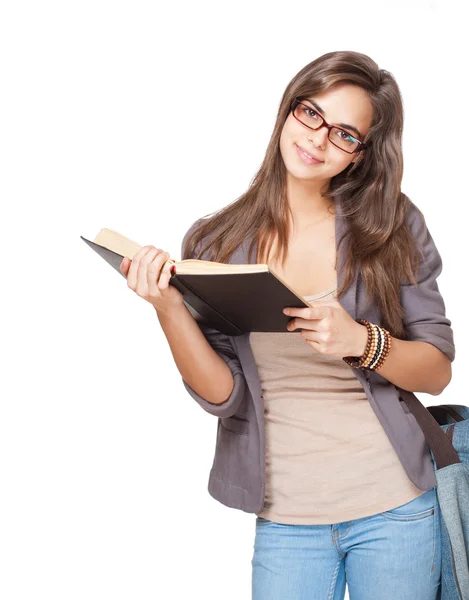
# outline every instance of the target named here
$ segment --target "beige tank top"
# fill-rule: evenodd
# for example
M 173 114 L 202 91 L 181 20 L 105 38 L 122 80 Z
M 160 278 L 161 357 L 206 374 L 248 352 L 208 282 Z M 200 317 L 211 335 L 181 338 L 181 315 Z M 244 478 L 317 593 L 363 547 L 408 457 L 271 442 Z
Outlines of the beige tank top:
M 395 508 L 423 494 L 408 477 L 397 455 L 370 404 L 363 387 L 351 368 L 341 358 L 318 353 L 306 343 L 299 331 L 287 332 L 251 332 L 249 337 L 264 396 L 266 455 L 266 492 L 263 510 L 257 516 L 283 524 L 331 524 L 360 518 Z M 308 301 L 336 298 L 337 285 L 331 289 L 304 298 Z

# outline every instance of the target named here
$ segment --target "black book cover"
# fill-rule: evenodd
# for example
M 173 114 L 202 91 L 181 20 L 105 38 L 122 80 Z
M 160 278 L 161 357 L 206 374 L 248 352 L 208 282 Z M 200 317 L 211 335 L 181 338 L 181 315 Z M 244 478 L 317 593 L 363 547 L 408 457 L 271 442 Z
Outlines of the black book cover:
M 176 271 L 172 276 L 169 283 L 174 286 L 183 294 L 186 305 L 195 319 L 227 335 L 234 336 L 253 331 L 264 332 L 288 332 L 286 326 L 290 318 L 282 312 L 285 307 L 309 307 L 306 302 L 287 287 L 270 271 L 251 273 L 178 274 L 176 265 Z M 84 241 L 125 278 L 119 269 L 123 256 L 81 236 Z

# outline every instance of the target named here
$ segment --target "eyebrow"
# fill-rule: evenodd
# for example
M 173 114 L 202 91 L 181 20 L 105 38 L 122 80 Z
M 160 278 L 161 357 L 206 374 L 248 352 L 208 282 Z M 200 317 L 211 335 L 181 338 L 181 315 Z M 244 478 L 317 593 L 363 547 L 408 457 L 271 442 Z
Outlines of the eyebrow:
M 364 137 L 357 128 L 352 125 L 347 124 L 343 123 L 339 123 L 338 126 L 354 131 L 362 140 Z M 322 115 L 326 115 L 325 114 L 322 108 L 314 101 L 308 98 L 306 100 L 312 104 Z

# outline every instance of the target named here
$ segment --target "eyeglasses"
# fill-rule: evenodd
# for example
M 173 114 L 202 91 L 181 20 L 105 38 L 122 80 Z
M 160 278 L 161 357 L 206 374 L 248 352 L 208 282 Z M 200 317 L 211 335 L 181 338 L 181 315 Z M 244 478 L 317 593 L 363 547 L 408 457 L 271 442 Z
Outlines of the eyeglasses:
M 369 147 L 371 142 L 366 144 L 357 139 L 345 130 L 335 126 L 329 125 L 321 115 L 309 105 L 302 102 L 296 97 L 291 104 L 291 108 L 293 115 L 300 123 L 313 130 L 317 130 L 325 126 L 328 130 L 328 139 L 338 148 L 350 154 L 358 152 Z

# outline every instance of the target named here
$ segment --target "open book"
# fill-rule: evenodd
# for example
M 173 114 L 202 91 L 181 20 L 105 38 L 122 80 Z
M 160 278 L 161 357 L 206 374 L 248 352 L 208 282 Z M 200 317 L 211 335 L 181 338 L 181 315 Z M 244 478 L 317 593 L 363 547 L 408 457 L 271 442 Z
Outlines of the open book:
M 183 295 L 186 306 L 196 320 L 227 335 L 235 336 L 254 331 L 259 332 L 290 332 L 285 328 L 291 318 L 282 312 L 285 307 L 309 307 L 308 301 L 294 291 L 266 264 L 228 264 L 211 261 L 188 259 L 178 261 L 170 258 L 167 262 L 171 263 L 171 277 L 169 283 L 177 288 Z M 102 228 L 93 241 L 80 236 L 85 242 L 121 274 L 120 265 L 124 256 L 132 259 L 142 246 L 112 229 Z

